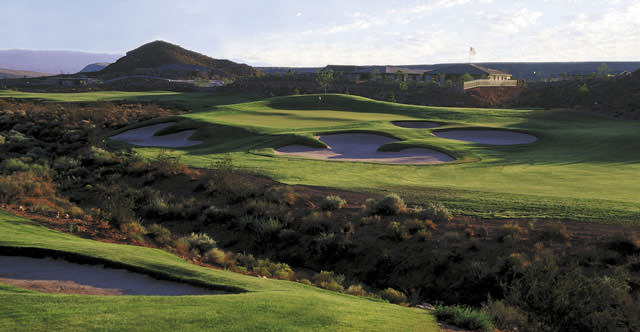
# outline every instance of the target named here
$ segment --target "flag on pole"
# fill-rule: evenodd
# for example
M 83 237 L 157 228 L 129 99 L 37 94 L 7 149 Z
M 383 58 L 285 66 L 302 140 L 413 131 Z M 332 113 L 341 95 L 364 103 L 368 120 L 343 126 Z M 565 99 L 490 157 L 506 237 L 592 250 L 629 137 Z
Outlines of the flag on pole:
M 474 47 L 470 47 L 470 48 L 469 52 L 470 56 L 474 56 L 476 55 L 476 51 Z

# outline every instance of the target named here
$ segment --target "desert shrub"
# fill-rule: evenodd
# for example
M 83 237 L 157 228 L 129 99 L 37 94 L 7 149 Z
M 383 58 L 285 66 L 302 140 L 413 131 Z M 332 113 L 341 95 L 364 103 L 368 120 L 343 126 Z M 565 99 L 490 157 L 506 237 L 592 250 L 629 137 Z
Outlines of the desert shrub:
M 29 170 L 29 166 L 25 162 L 18 158 L 10 158 L 3 160 L 0 164 L 0 169 L 2 169 L 3 173 L 7 173 L 6 174 L 18 171 L 27 171 Z
M 312 283 L 309 279 L 303 278 L 299 280 L 298 281 L 298 282 L 306 285 L 311 286 L 312 284 Z
M 292 229 L 283 229 L 279 232 L 278 236 L 278 240 L 279 239 L 281 243 L 288 245 L 293 245 L 299 243 L 301 237 L 299 233 L 296 231 Z
M 114 155 L 110 152 L 100 148 L 93 146 L 80 152 L 79 157 L 83 163 L 88 164 L 93 164 L 98 165 L 106 163 L 111 161 L 114 159 Z
M 484 313 L 472 309 L 468 307 L 464 307 L 455 305 L 450 306 L 438 306 L 434 312 L 437 319 L 459 327 L 486 332 L 493 332 L 494 328 L 488 316 Z
M 358 284 L 359 285 L 350 285 L 345 291 L 345 293 L 356 296 L 367 296 L 368 294 L 366 290 L 364 289 L 362 285 Z
M 331 195 L 327 196 L 321 201 L 320 206 L 321 209 L 330 211 L 339 209 L 346 205 L 346 200 L 342 199 L 340 196 L 334 195 Z
M 187 240 L 191 249 L 197 249 L 200 253 L 204 253 L 216 247 L 216 241 L 210 238 L 207 234 L 203 233 L 191 233 L 187 238 Z
M 50 201 L 44 205 L 54 207 L 59 199 L 56 195 L 55 185 L 49 176 L 40 176 L 27 172 L 16 172 L 10 175 L 0 175 L 0 202 L 27 204 L 27 201 L 36 199 L 42 202 Z
M 276 242 L 279 233 L 284 227 L 278 219 L 274 218 L 256 217 L 248 218 L 245 228 L 253 235 L 255 242 L 261 245 L 270 245 Z
M 368 216 L 365 216 L 361 218 L 361 222 L 364 224 L 371 224 L 380 223 L 382 219 L 380 216 L 376 215 L 372 215 Z
M 362 206 L 363 212 L 369 215 L 375 213 L 375 207 L 377 203 L 375 199 L 371 198 L 368 198 Z
M 293 270 L 287 264 L 283 263 L 278 263 L 272 262 L 268 259 L 260 259 L 256 260 L 252 269 L 253 272 L 259 275 L 269 277 L 273 277 L 278 279 L 289 280 L 293 278 L 294 274 Z
M 391 303 L 399 304 L 408 302 L 407 301 L 407 296 L 402 292 L 389 287 L 380 292 L 380 296 Z
M 406 237 L 406 232 L 403 226 L 399 223 L 395 221 L 392 221 L 387 225 L 386 230 L 387 237 L 395 241 L 400 241 Z
M 509 243 L 513 243 L 519 241 L 524 231 L 519 225 L 515 224 L 504 224 L 496 230 L 496 239 L 500 242 Z
M 279 206 L 269 201 L 260 199 L 252 199 L 247 201 L 244 205 L 245 213 L 248 215 L 260 217 L 273 215 L 277 214 Z
M 321 270 L 323 271 L 315 274 L 312 278 L 314 285 L 328 290 L 340 292 L 344 291 L 344 287 L 342 284 L 344 281 L 344 275 L 335 274 L 334 272 Z
M 283 263 L 272 263 L 271 268 L 271 272 L 273 277 L 278 279 L 287 280 L 292 280 L 294 276 L 294 271 L 287 264 Z
M 142 212 L 146 218 L 159 218 L 163 219 L 168 216 L 169 210 L 169 205 L 161 195 L 159 192 L 146 188 L 143 190 L 143 194 L 145 197 L 145 201 L 144 207 Z
M 264 195 L 266 199 L 272 202 L 282 204 L 293 205 L 296 200 L 296 196 L 295 192 L 292 187 L 288 186 L 276 186 L 270 188 L 266 190 Z
M 543 234 L 546 238 L 550 239 L 559 240 L 565 240 L 569 238 L 569 234 L 567 229 L 565 225 L 561 222 L 550 222 L 544 227 Z
M 640 239 L 633 233 L 618 233 L 613 236 L 607 241 L 607 246 L 609 249 L 626 256 L 632 255 L 640 253 Z
M 453 217 L 449 210 L 442 204 L 438 202 L 429 202 L 424 206 L 420 209 L 418 209 L 418 218 L 431 220 L 437 222 L 445 222 L 452 221 Z
M 199 218 L 201 222 L 205 224 L 216 223 L 225 223 L 234 218 L 234 216 L 225 209 L 222 209 L 215 206 L 211 205 L 204 210 Z
M 251 177 L 241 171 L 235 170 L 231 158 L 227 156 L 222 159 L 211 166 L 211 179 L 206 186 L 208 192 L 220 194 L 224 196 L 229 204 L 235 204 L 256 196 L 261 191 L 259 187 Z
M 414 218 L 410 219 L 408 219 L 403 222 L 403 225 L 406 230 L 412 235 L 416 233 L 421 230 L 425 230 L 428 228 L 427 227 L 431 229 L 435 229 L 435 225 L 430 220 L 426 221 Z M 430 228 L 433 226 L 434 228 Z
M 498 328 L 505 331 L 535 331 L 535 328 L 529 327 L 527 314 L 518 308 L 507 304 L 502 300 L 495 301 L 489 298 L 489 301 L 482 306 L 482 312 L 490 318 L 491 322 Z
M 63 156 L 55 159 L 53 163 L 53 168 L 57 170 L 67 170 L 69 169 L 78 167 L 81 163 L 79 161 L 73 158 L 65 156 Z
M 312 212 L 311 214 L 304 217 L 300 226 L 300 230 L 305 233 L 311 235 L 316 235 L 329 230 L 330 228 L 330 223 L 325 214 L 318 212 Z
M 547 255 L 535 262 L 519 277 L 510 284 L 505 299 L 505 304 L 515 307 L 528 314 L 529 324 L 537 327 L 537 331 L 632 331 L 640 329 L 640 307 L 630 294 L 630 288 L 626 280 L 627 276 L 623 273 L 615 272 L 611 276 L 601 277 L 586 274 L 584 270 L 575 264 L 565 268 L 559 268 L 552 255 Z
M 166 149 L 161 149 L 156 156 L 153 164 L 156 169 L 160 172 L 160 175 L 167 176 L 182 174 L 186 173 L 187 167 L 185 164 L 181 162 L 180 157 L 171 155 L 169 153 Z
M 147 231 L 147 236 L 149 237 L 159 245 L 168 246 L 171 242 L 173 238 L 172 234 L 170 230 L 157 224 L 152 224 L 146 227 Z
M 284 263 L 277 263 L 267 259 L 256 259 L 252 254 L 237 253 L 233 258 L 235 264 L 235 268 L 237 271 L 238 266 L 242 266 L 253 273 L 260 276 L 271 277 L 286 280 L 292 280 L 294 276 L 294 272 L 290 267 L 290 266 Z
M 426 230 L 420 230 L 414 235 L 417 237 L 418 241 L 423 242 L 432 238 L 432 233 Z
M 218 248 L 213 248 L 205 252 L 204 255 L 204 260 L 210 263 L 220 265 L 224 265 L 227 261 L 227 254 L 222 250 Z
M 129 223 L 121 224 L 120 227 L 121 231 L 131 238 L 141 242 L 144 242 L 144 234 L 147 233 L 147 232 L 143 225 L 137 222 L 127 222 Z
M 256 264 L 256 260 L 254 256 L 252 254 L 238 253 L 234 256 L 234 258 L 238 265 L 246 267 L 249 269 L 253 268 Z
M 381 200 L 375 204 L 373 212 L 374 214 L 391 215 L 395 215 L 406 211 L 406 206 L 402 198 L 397 195 L 392 193 L 386 196 Z
M 530 265 L 530 261 L 528 260 L 526 256 L 520 253 L 512 253 L 504 258 L 502 264 L 505 269 L 512 270 L 518 272 L 524 271 L 524 268 Z

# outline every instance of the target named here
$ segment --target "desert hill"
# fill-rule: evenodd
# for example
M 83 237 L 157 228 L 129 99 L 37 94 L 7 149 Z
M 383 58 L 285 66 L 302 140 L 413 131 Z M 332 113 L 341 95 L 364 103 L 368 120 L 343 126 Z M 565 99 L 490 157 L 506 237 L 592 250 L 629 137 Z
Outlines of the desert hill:
M 121 74 L 149 75 L 177 79 L 189 79 L 197 77 L 222 79 L 223 78 L 233 79 L 238 77 L 255 76 L 262 74 L 258 70 L 250 66 L 233 62 L 228 60 L 214 59 L 205 55 L 185 49 L 177 45 L 162 41 L 153 41 L 129 52 L 123 57 L 99 72 L 100 75 L 113 76 Z

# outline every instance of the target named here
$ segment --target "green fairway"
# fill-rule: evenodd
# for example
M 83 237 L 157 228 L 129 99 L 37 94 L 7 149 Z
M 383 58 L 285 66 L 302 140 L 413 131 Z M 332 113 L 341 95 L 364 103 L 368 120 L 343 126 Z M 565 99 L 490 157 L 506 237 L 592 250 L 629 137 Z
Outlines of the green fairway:
M 74 93 L 46 93 L 26 92 L 7 90 L 0 90 L 0 98 L 14 98 L 44 100 L 54 102 L 86 102 L 109 101 L 150 102 L 159 102 L 171 105 L 177 105 L 191 109 L 197 109 L 214 105 L 230 104 L 249 101 L 253 98 L 247 95 L 228 93 L 202 92 L 186 93 L 163 91 L 151 91 L 139 92 L 117 91 L 82 92 Z
M 187 94 L 170 97 L 197 111 L 177 118 L 182 119 L 175 130 L 190 128 L 199 129 L 193 139 L 204 140 L 204 144 L 185 149 L 175 149 L 171 153 L 180 156 L 182 161 L 194 166 L 207 167 L 226 154 L 232 157 L 234 165 L 264 174 L 284 183 L 325 186 L 369 192 L 397 192 L 413 203 L 440 200 L 459 214 L 486 217 L 556 218 L 614 223 L 640 223 L 640 126 L 638 122 L 609 120 L 569 111 L 453 108 L 412 106 L 378 101 L 347 95 L 312 95 L 281 97 L 236 104 L 219 103 L 214 95 L 210 96 L 210 107 L 205 106 L 206 97 L 201 94 Z M 386 165 L 357 162 L 323 161 L 273 155 L 273 148 L 289 144 L 323 145 L 312 137 L 323 132 L 366 131 L 397 137 L 400 141 L 386 145 L 381 149 L 394 150 L 413 146 L 434 148 L 457 158 L 456 162 L 438 165 Z M 540 139 L 532 144 L 509 146 L 491 146 L 435 137 L 429 132 L 451 128 L 488 128 L 519 130 L 536 136 Z M 443 123 L 442 127 L 428 130 L 395 127 L 390 121 L 423 119 Z M 161 149 L 147 148 L 134 148 L 147 157 L 154 157 Z
M 90 330 L 111 331 L 152 331 L 165 330 L 188 331 L 439 331 L 434 319 L 426 311 L 394 305 L 376 300 L 335 293 L 293 282 L 257 278 L 230 272 L 205 268 L 191 264 L 171 254 L 155 249 L 97 242 L 50 230 L 24 219 L 0 211 L 0 246 L 50 249 L 100 258 L 170 275 L 176 278 L 196 280 L 204 283 L 241 288 L 248 291 L 241 294 L 201 296 L 94 296 L 49 294 L 23 290 L 9 286 L 0 285 L 0 331 L 86 331 Z

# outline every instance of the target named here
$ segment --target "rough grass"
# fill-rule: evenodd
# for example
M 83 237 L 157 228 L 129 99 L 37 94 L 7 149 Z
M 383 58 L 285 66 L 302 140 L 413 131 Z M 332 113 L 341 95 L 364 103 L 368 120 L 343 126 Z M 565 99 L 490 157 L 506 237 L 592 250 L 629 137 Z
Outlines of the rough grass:
M 369 192 L 398 193 L 411 205 L 431 201 L 442 201 L 453 213 L 492 218 L 551 218 L 634 224 L 640 222 L 640 182 L 635 178 L 640 171 L 640 123 L 608 120 L 573 112 L 546 110 L 526 110 L 426 107 L 397 104 L 344 95 L 310 95 L 281 97 L 239 104 L 219 104 L 214 96 L 210 96 L 211 107 L 203 106 L 207 97 L 197 94 L 174 94 L 165 96 L 158 92 L 158 96 L 143 98 L 171 99 L 197 112 L 178 117 L 187 125 L 199 129 L 193 139 L 204 140 L 205 144 L 186 149 L 171 151 L 189 165 L 207 167 L 225 155 L 233 157 L 234 165 L 264 174 L 284 183 L 325 186 Z M 353 131 L 377 132 L 402 139 L 381 149 L 396 149 L 400 146 L 430 147 L 459 158 L 457 162 L 440 165 L 386 165 L 366 163 L 325 161 L 272 155 L 272 148 L 288 144 L 322 145 L 312 137 L 321 133 Z M 521 146 L 488 146 L 430 136 L 429 130 L 401 128 L 392 125 L 391 120 L 427 120 L 442 123 L 444 128 L 486 127 L 515 130 L 535 135 L 540 139 L 537 143 Z M 135 148 L 145 156 L 155 156 L 159 149 Z M 15 96 L 16 93 L 2 92 L 0 96 Z M 122 95 L 118 98 L 142 98 Z M 48 93 L 41 98 L 54 98 Z
M 155 249 L 97 242 L 50 230 L 24 219 L 0 211 L 0 246 L 45 248 L 105 259 L 152 271 L 162 272 L 177 278 L 194 280 L 214 285 L 222 285 L 246 289 L 245 293 L 226 295 L 165 297 L 159 296 L 91 296 L 52 294 L 23 291 L 14 287 L 0 285 L 0 330 L 41 331 L 48 330 L 85 331 L 89 330 L 112 331 L 155 331 L 159 330 L 207 331 L 438 331 L 433 317 L 424 311 L 390 304 L 365 298 L 330 292 L 298 283 L 251 277 L 226 271 L 203 268 L 189 263 L 171 254 Z

